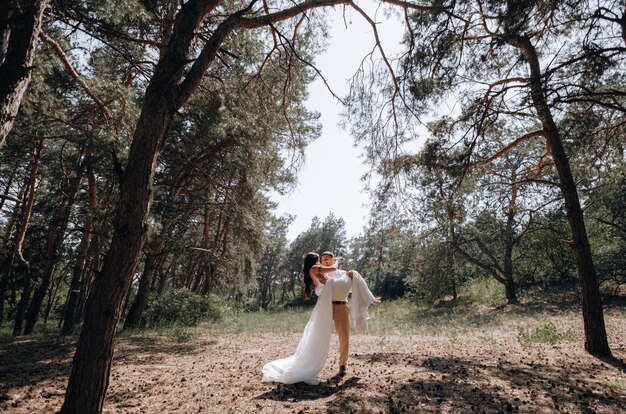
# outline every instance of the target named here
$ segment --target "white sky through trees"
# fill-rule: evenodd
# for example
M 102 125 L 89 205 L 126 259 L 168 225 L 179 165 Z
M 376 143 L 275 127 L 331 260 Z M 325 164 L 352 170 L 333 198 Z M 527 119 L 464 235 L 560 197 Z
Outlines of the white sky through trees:
M 291 241 L 310 226 L 312 218 L 316 216 L 322 220 L 331 213 L 345 220 L 347 236 L 352 237 L 360 233 L 367 222 L 369 210 L 368 195 L 360 178 L 370 169 L 360 155 L 360 150 L 354 147 L 349 131 L 338 126 L 343 107 L 330 93 L 321 79 L 317 78 L 309 87 L 310 94 L 307 105 L 309 109 L 321 113 L 322 136 L 308 145 L 304 166 L 298 171 L 298 186 L 285 197 L 273 192 L 271 199 L 279 204 L 274 213 L 278 216 L 287 213 L 297 216 L 289 229 L 287 240 Z M 332 19 L 327 50 L 316 58 L 315 63 L 336 95 L 344 98 L 348 91 L 348 81 L 356 72 L 362 60 L 374 48 L 375 40 L 371 26 L 356 12 L 347 7 L 344 23 L 343 9 L 338 7 L 331 12 Z M 386 54 L 390 58 L 398 55 L 403 32 L 403 23 L 398 16 L 386 17 L 382 10 L 376 11 L 362 6 L 377 23 L 377 29 Z M 380 54 L 376 51 L 375 57 L 380 59 Z

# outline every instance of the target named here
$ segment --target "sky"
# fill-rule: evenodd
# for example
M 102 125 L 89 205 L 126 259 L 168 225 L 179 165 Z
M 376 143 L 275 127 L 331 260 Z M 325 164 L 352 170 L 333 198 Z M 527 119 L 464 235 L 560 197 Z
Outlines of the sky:
M 345 220 L 347 238 L 358 235 L 367 223 L 369 212 L 368 193 L 361 178 L 369 169 L 360 155 L 360 150 L 355 148 L 349 130 L 339 127 L 340 116 L 343 111 L 343 105 L 331 95 L 321 79 L 317 78 L 309 87 L 308 109 L 320 113 L 321 137 L 309 144 L 305 154 L 305 162 L 298 174 L 298 185 L 292 192 L 284 196 L 274 193 L 270 198 L 279 204 L 274 214 L 280 216 L 286 213 L 297 216 L 289 229 L 287 237 L 290 242 L 310 226 L 312 219 L 316 216 L 322 220 L 331 213 Z M 315 63 L 336 95 L 342 97 L 346 96 L 348 91 L 348 81 L 356 72 L 361 61 L 375 46 L 374 34 L 369 24 L 355 11 L 347 9 L 345 23 L 342 14 L 342 8 L 338 7 L 331 14 L 333 22 L 329 29 L 328 47 L 324 53 L 316 58 Z M 395 18 L 388 18 L 380 11 L 371 11 L 370 15 L 377 24 L 377 29 L 387 57 L 393 57 L 399 53 L 403 29 L 402 22 Z

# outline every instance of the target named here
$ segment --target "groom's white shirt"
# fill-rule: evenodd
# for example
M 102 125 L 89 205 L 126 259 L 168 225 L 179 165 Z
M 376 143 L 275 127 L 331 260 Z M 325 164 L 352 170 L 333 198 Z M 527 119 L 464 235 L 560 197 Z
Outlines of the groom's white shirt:
M 353 270 L 353 278 L 343 277 L 346 272 L 342 270 L 338 270 L 327 275 L 327 277 L 333 279 L 332 294 L 332 300 L 346 301 L 349 293 L 352 289 L 352 302 L 350 312 L 350 316 L 351 326 L 360 332 L 367 332 L 369 315 L 367 310 L 369 305 L 375 300 L 374 296 L 369 289 L 365 281 L 359 273 Z M 318 297 L 322 294 L 325 284 L 319 283 L 315 290 Z
M 352 287 L 352 279 L 348 277 L 344 277 L 347 272 L 343 270 L 336 270 L 336 271 L 326 274 L 326 278 L 331 278 L 335 281 L 333 285 L 332 296 L 332 301 L 347 301 L 350 292 Z M 315 292 L 318 297 L 320 297 L 325 285 L 319 282 L 315 289 Z

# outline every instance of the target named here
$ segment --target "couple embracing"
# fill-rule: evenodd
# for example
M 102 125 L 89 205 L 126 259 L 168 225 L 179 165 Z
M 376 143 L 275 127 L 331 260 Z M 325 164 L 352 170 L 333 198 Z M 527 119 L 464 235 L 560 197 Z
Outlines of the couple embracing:
M 313 287 L 318 299 L 294 354 L 286 358 L 269 362 L 262 369 L 263 377 L 262 381 L 271 381 L 289 384 L 304 382 L 314 385 L 319 383 L 317 376 L 325 364 L 328 355 L 333 320 L 339 340 L 339 370 L 338 377 L 345 375 L 348 356 L 350 326 L 361 332 L 367 331 L 367 309 L 370 304 L 377 304 L 381 301 L 374 297 L 363 278 L 357 271 L 351 270 L 346 272 L 338 269 L 338 263 L 332 252 L 324 252 L 321 257 L 317 253 L 311 252 L 306 255 L 302 266 L 305 286 L 305 298 L 309 299 Z M 351 307 L 348 307 L 348 295 L 352 291 Z

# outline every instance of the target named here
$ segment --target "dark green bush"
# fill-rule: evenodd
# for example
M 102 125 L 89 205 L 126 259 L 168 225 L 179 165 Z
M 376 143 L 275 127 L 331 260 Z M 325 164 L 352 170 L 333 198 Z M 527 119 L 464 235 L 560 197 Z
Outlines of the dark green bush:
M 159 296 L 151 297 L 149 304 L 142 318 L 142 326 L 149 327 L 171 325 L 193 326 L 202 321 L 212 320 L 215 321 L 221 318 L 226 306 L 220 298 L 214 295 L 204 296 L 185 290 L 175 290 L 166 292 Z

